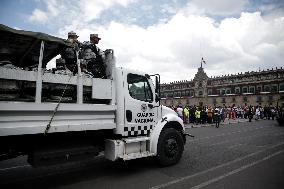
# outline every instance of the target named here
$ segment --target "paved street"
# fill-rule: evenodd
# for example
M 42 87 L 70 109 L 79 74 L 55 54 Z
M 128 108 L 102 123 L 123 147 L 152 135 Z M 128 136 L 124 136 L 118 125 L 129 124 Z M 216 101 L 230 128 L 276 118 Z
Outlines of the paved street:
M 0 162 L 0 188 L 16 186 L 23 188 L 107 188 L 123 189 L 132 188 L 138 189 L 141 188 L 150 188 L 155 189 L 164 188 L 187 189 L 192 188 L 197 189 L 202 188 L 207 189 L 211 188 L 215 189 L 226 188 L 248 188 L 252 189 L 267 188 L 284 188 L 284 127 L 279 127 L 275 121 L 263 120 L 261 121 L 228 123 L 221 125 L 219 129 L 209 125 L 202 127 L 197 127 L 191 128 L 193 125 L 187 125 L 187 131 L 195 135 L 195 138 L 189 138 L 181 161 L 177 165 L 169 167 L 159 167 L 152 158 L 123 162 L 111 162 L 99 157 L 94 160 L 86 162 L 36 169 L 26 164 L 25 157 L 23 157 L 12 160 Z

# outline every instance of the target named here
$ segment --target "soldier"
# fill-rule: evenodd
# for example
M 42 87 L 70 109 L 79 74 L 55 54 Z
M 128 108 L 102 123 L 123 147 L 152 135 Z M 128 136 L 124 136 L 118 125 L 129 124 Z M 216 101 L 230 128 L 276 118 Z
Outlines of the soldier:
M 72 31 L 68 33 L 68 37 L 67 41 L 69 41 L 72 45 L 72 47 L 69 47 L 65 49 L 61 55 L 62 59 L 66 60 L 65 61 L 66 67 L 75 74 L 78 72 L 77 64 L 77 60 L 76 51 L 79 51 L 79 43 L 78 38 L 79 36 L 73 31 Z
M 91 72 L 96 78 L 105 78 L 106 76 L 106 71 L 104 63 L 104 54 L 97 46 L 97 45 L 101 39 L 101 38 L 98 37 L 98 34 L 90 34 L 90 43 L 84 43 L 83 46 L 83 52 L 82 54 L 83 58 L 87 63 L 87 70 Z

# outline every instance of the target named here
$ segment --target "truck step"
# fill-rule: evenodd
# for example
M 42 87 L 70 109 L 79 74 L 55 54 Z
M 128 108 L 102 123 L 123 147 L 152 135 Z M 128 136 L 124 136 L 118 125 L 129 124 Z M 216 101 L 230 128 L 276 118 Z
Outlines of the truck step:
M 148 152 L 150 151 L 147 151 L 143 152 L 126 154 L 119 157 L 122 158 L 124 160 L 129 160 L 141 158 L 145 157 L 154 156 L 154 153 Z
M 141 137 L 136 137 L 123 139 L 124 142 L 127 143 L 132 143 L 145 141 L 150 140 L 150 137 L 146 137 L 145 136 Z

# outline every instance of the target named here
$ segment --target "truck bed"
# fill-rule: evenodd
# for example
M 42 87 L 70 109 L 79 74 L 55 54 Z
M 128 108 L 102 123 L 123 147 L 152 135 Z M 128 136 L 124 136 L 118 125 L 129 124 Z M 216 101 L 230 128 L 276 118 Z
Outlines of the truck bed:
M 57 103 L 39 103 L 17 102 L 0 102 L 0 136 L 16 135 L 31 134 L 35 134 L 44 133 L 45 130 L 51 118 L 56 107 Z M 113 129 L 116 127 L 115 120 L 115 113 L 116 107 L 115 105 L 93 104 L 66 104 L 62 103 L 59 107 L 49 129 L 49 133 L 61 132 L 90 130 Z

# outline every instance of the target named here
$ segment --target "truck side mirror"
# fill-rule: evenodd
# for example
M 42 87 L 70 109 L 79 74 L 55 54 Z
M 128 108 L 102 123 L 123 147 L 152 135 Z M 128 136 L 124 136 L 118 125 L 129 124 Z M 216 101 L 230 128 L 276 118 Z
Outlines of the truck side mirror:
M 160 101 L 160 77 L 156 75 L 155 78 L 155 101 L 158 102 Z
M 160 101 L 160 98 L 158 94 L 156 92 L 155 95 L 155 101 L 158 102 Z
M 160 85 L 158 76 L 155 76 L 155 93 L 158 94 L 159 94 Z

